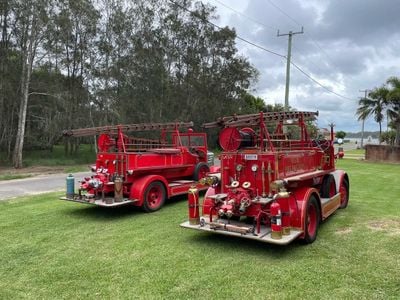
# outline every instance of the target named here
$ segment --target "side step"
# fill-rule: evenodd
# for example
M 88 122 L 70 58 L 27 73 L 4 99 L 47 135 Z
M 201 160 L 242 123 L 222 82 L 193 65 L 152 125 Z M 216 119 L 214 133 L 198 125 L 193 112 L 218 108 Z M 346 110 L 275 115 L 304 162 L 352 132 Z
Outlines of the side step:
M 286 245 L 298 238 L 303 232 L 303 231 L 296 229 L 291 229 L 289 235 L 283 235 L 281 239 L 273 239 L 271 236 L 271 231 L 270 227 L 264 226 L 262 224 L 259 234 L 254 233 L 243 233 L 230 231 L 224 229 L 225 225 L 231 225 L 239 227 L 237 228 L 243 227 L 244 229 L 248 228 L 248 224 L 246 227 L 242 222 L 234 221 L 230 221 L 229 224 L 224 220 L 217 220 L 210 224 L 205 222 L 205 218 L 201 217 L 200 225 L 191 225 L 188 220 L 180 225 L 181 227 L 203 231 L 232 236 L 255 240 L 262 242 L 275 244 L 282 245 Z M 222 226 L 215 227 L 215 223 L 220 223 Z M 247 230 L 242 230 L 244 232 Z

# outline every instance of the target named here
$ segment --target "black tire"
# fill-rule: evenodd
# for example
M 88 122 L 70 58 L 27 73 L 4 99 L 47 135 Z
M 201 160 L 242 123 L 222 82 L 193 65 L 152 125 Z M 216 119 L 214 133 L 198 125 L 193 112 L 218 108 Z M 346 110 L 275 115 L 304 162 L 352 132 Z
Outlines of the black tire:
M 309 199 L 306 208 L 305 220 L 304 225 L 304 231 L 305 235 L 303 241 L 304 243 L 308 244 L 313 243 L 316 239 L 318 231 L 318 229 L 320 221 L 320 211 L 316 197 L 313 194 Z
M 347 207 L 349 199 L 349 183 L 347 179 L 345 178 L 344 177 L 340 186 L 339 191 L 341 194 L 341 201 L 340 208 L 343 209 Z
M 208 173 L 210 170 L 208 164 L 203 162 L 201 162 L 196 165 L 193 175 L 193 180 L 196 181 L 200 180 L 201 178 L 205 177 L 205 173 Z
M 158 210 L 164 205 L 166 198 L 166 190 L 163 183 L 159 181 L 152 181 L 147 187 L 144 193 L 144 199 L 142 207 L 144 211 L 149 213 L 154 212 Z
M 336 195 L 336 185 L 334 177 L 332 174 L 330 174 L 325 177 L 324 177 L 321 188 L 320 192 L 321 198 L 330 198 Z

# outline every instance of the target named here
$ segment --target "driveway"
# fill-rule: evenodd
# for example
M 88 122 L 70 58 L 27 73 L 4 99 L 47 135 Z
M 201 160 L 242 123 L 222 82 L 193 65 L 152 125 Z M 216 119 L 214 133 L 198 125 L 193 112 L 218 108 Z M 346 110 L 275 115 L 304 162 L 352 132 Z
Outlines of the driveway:
M 66 178 L 68 174 L 53 174 L 49 175 L 40 175 L 35 177 L 22 179 L 0 181 L 0 200 L 2 200 L 24 196 L 32 195 L 56 191 L 65 191 L 66 187 Z M 79 172 L 73 174 L 75 178 L 75 184 L 85 176 L 89 176 L 92 174 L 89 172 Z

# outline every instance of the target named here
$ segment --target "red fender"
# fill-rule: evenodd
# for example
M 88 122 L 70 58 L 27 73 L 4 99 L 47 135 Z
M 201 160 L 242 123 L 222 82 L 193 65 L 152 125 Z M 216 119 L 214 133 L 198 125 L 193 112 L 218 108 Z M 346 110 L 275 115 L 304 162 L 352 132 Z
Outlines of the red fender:
M 342 185 L 343 180 L 347 179 L 348 183 L 349 181 L 348 176 L 346 172 L 342 170 L 337 170 L 331 173 L 334 177 L 336 185 L 336 191 L 339 191 L 340 187 L 341 183 Z
M 303 187 L 292 192 L 295 197 L 297 201 L 297 205 L 299 212 L 300 216 L 296 219 L 295 227 L 298 227 L 304 230 L 306 213 L 307 203 L 309 199 L 312 194 L 315 194 L 319 204 L 320 208 L 320 212 L 321 214 L 321 207 L 320 198 L 318 190 L 314 188 L 304 187 Z M 301 238 L 305 237 L 303 233 L 300 237 Z M 320 219 L 322 219 L 322 216 L 320 215 Z
M 210 173 L 220 173 L 221 171 L 221 167 L 219 166 L 210 166 Z
M 166 189 L 168 199 L 170 197 L 169 193 L 168 184 L 167 180 L 162 176 L 158 175 L 148 175 L 143 177 L 142 177 L 134 181 L 131 188 L 130 193 L 129 199 L 135 199 L 140 200 L 134 203 L 135 206 L 141 206 L 143 205 L 144 197 L 143 199 L 145 190 L 150 183 L 154 181 L 161 181 L 164 185 Z

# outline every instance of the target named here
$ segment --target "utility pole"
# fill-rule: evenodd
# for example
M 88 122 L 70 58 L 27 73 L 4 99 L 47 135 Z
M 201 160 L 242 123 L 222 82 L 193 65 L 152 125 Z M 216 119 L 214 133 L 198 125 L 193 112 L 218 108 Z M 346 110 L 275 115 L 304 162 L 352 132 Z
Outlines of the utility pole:
M 288 52 L 287 57 L 286 74 L 286 78 L 285 97 L 285 111 L 287 111 L 289 106 L 289 94 L 290 74 L 290 68 L 291 56 L 292 36 L 296 34 L 304 34 L 303 27 L 302 26 L 301 31 L 297 32 L 288 31 L 290 32 L 285 34 L 280 34 L 279 29 L 277 35 L 278 37 L 283 36 L 288 36 Z
M 364 132 L 364 128 L 365 118 L 363 118 L 362 121 L 362 125 L 361 140 L 361 144 L 360 146 L 362 150 L 363 148 L 363 144 Z M 369 90 L 367 89 L 363 90 L 359 90 L 359 92 L 364 92 L 364 99 L 368 98 L 367 97 L 367 94 Z

